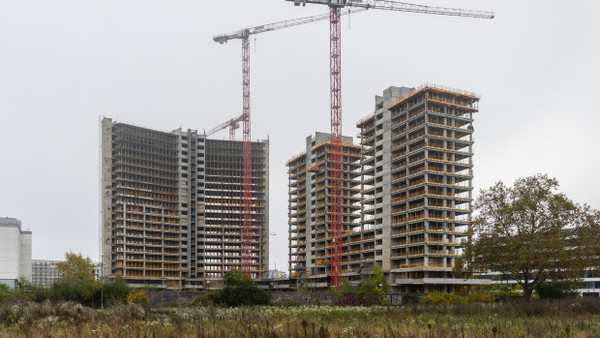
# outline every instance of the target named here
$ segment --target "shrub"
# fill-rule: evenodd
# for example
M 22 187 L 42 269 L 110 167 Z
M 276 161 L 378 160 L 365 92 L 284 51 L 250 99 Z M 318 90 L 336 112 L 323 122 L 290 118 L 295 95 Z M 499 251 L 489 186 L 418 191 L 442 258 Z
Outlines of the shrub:
M 496 301 L 496 299 L 493 294 L 485 293 L 477 293 L 469 295 L 466 299 L 467 303 L 492 303 Z
M 367 304 L 371 305 L 375 304 L 380 305 L 384 305 L 386 300 L 385 299 L 384 294 L 389 291 L 389 286 L 386 279 L 385 279 L 383 271 L 379 265 L 375 262 L 373 270 L 373 274 L 369 276 L 369 278 L 361 283 L 360 287 L 358 288 L 357 297 L 363 304 Z
M 212 293 L 207 293 L 196 297 L 193 301 L 192 304 L 198 306 L 204 306 L 217 304 L 222 303 L 220 295 L 220 292 L 210 292 Z
M 0 304 L 1 304 L 13 298 L 13 295 L 10 289 L 7 285 L 0 283 Z
M 270 302 L 270 294 L 269 292 L 258 287 L 247 274 L 237 269 L 233 269 L 225 273 L 224 278 L 224 283 L 225 287 L 219 292 L 220 301 L 228 306 L 253 305 L 268 305 Z
M 485 286 L 479 290 L 483 293 L 487 293 L 495 297 L 495 301 L 505 301 L 511 299 L 518 299 L 523 298 L 523 294 L 522 289 L 519 284 L 491 284 L 493 285 Z
M 332 285 L 331 290 L 335 298 L 335 303 L 339 305 L 343 304 L 344 305 L 353 305 L 354 303 L 358 288 L 354 285 L 350 284 L 347 278 L 344 278 L 341 287 L 336 288 Z
M 130 303 L 138 304 L 143 305 L 147 305 L 149 301 L 147 296 L 145 292 L 143 290 L 139 290 L 139 291 L 131 291 L 127 297 L 127 301 Z
M 130 293 L 131 293 L 131 289 L 125 281 L 117 274 L 109 283 L 102 285 L 103 295 L 105 302 L 126 302 Z
M 552 299 L 573 298 L 577 297 L 579 294 L 575 289 L 572 284 L 566 283 L 556 282 L 540 283 L 536 290 L 538 295 L 542 299 Z
M 439 292 L 435 292 L 429 294 L 422 299 L 425 304 L 461 304 L 466 302 L 465 298 L 458 295 L 447 293 Z

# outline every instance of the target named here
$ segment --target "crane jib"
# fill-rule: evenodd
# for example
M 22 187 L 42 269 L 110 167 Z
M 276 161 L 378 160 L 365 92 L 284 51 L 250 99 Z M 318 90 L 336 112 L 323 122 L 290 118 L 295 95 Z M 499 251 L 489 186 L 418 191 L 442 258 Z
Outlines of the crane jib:
M 346 6 L 351 7 L 356 7 L 368 9 L 377 9 L 386 10 L 407 12 L 438 15 L 488 19 L 492 19 L 495 17 L 494 12 L 473 10 L 467 10 L 456 8 L 430 6 L 401 2 L 382 0 L 285 0 L 288 1 L 293 1 L 296 6 L 308 4 L 319 4 L 326 5 L 337 8 Z

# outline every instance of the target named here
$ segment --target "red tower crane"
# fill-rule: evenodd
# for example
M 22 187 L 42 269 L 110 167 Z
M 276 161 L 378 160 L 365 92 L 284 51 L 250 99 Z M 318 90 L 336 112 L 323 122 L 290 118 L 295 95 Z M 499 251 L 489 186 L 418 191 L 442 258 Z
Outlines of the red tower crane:
M 329 13 L 286 20 L 264 25 L 247 28 L 231 33 L 214 36 L 213 41 L 223 44 L 233 39 L 242 39 L 242 45 L 243 113 L 239 118 L 243 121 L 243 212 L 244 217 L 243 221 L 242 244 L 242 271 L 251 276 L 252 266 L 252 229 L 251 206 L 251 132 L 250 125 L 250 67 L 249 36 L 256 34 L 300 25 L 320 21 L 324 21 L 330 17 Z M 344 15 L 349 13 L 362 11 L 367 9 L 361 8 L 341 14 L 338 10 L 338 15 Z M 226 122 L 224 127 L 218 130 L 220 130 L 230 125 Z M 230 129 L 230 138 L 232 134 L 232 129 Z
M 495 18 L 492 12 L 428 6 L 400 2 L 381 0 L 285 0 L 293 1 L 296 6 L 307 4 L 305 3 L 328 5 L 330 9 L 330 91 L 331 117 L 331 192 L 330 216 L 331 238 L 331 286 L 338 287 L 342 285 L 342 240 L 341 236 L 342 228 L 342 145 L 341 141 L 342 133 L 341 80 L 341 24 L 340 9 L 347 7 L 355 7 L 365 9 L 376 9 L 438 15 L 488 19 Z
M 215 127 L 206 133 L 206 136 L 210 136 L 228 127 L 229 127 L 229 139 L 231 140 L 235 140 L 235 130 L 239 128 L 239 124 L 238 123 L 243 120 L 243 115 L 231 119 L 223 123 L 216 127 Z

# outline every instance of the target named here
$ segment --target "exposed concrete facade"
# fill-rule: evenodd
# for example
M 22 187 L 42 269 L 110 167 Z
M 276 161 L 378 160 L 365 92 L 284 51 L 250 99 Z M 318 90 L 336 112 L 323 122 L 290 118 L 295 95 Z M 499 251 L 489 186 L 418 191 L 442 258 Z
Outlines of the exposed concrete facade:
M 178 288 L 205 288 L 209 280 L 212 288 L 221 284 L 223 273 L 233 268 L 241 268 L 242 205 L 242 142 L 207 139 L 194 130 L 162 132 L 120 123 L 105 118 L 102 122 L 102 276 L 120 275 L 131 285 L 151 285 Z M 253 278 L 266 278 L 268 265 L 268 141 L 252 142 Z
M 392 293 L 427 293 L 438 291 L 462 293 L 472 285 L 490 284 L 487 280 L 455 278 L 452 271 L 455 259 L 460 253 L 461 241 L 471 216 L 473 164 L 473 114 L 478 111 L 478 95 L 464 91 L 426 84 L 418 88 L 390 87 L 383 92 L 383 96 L 376 96 L 374 112 L 356 124 L 360 129 L 360 157 L 350 150 L 351 158 L 345 158 L 344 176 L 349 180 L 344 182 L 343 195 L 353 197 L 344 202 L 344 217 L 348 217 L 343 229 L 342 242 L 343 278 L 355 285 L 369 276 L 375 263 L 381 266 L 390 284 Z M 314 168 L 315 139 L 329 140 L 329 135 L 317 133 L 316 137 L 308 137 L 306 151 L 287 162 L 289 177 L 290 287 L 306 286 L 312 288 L 328 288 L 330 270 L 319 261 L 328 262 L 331 255 L 327 242 L 321 245 L 320 239 L 326 239 L 330 227 L 327 223 L 329 208 L 319 209 L 319 184 L 328 174 L 319 175 L 321 168 Z M 357 146 L 347 145 L 349 150 Z M 325 233 L 320 238 L 319 231 Z
M 399 87 L 390 87 L 384 91 L 383 96 L 375 96 L 375 112 L 364 121 L 372 120 L 373 122 L 365 133 L 360 133 L 361 139 L 363 160 L 361 162 L 361 181 L 362 223 L 367 229 L 374 228 L 380 229 L 381 244 L 376 244 L 377 251 L 381 253 L 376 258 L 384 271 L 391 270 L 391 251 L 390 247 L 391 233 L 391 218 L 382 216 L 391 214 L 391 165 L 392 155 L 391 142 L 381 142 L 391 139 L 391 113 L 387 108 L 392 102 L 410 93 L 415 88 Z M 378 146 L 367 146 L 372 142 L 376 142 Z M 361 126 L 363 122 L 356 124 Z
M 32 277 L 32 232 L 22 230 L 20 221 L 14 218 L 0 218 L 0 282 L 4 283 L 12 287 L 15 287 L 15 280 L 22 276 L 31 281 Z
M 462 293 L 465 287 L 489 282 L 481 280 L 466 280 L 455 278 L 452 272 L 455 258 L 460 254 L 461 240 L 471 217 L 473 150 L 473 114 L 478 111 L 478 95 L 464 91 L 426 84 L 417 89 L 391 87 L 384 91 L 383 97 L 376 97 L 375 113 L 356 124 L 361 130 L 361 143 L 365 157 L 363 164 L 363 204 L 365 223 L 381 229 L 383 234 L 381 263 L 394 293 L 424 293 L 438 291 Z
M 313 288 L 327 287 L 331 270 L 330 249 L 331 238 L 329 213 L 330 209 L 330 171 L 331 167 L 330 154 L 330 135 L 318 132 L 313 136 L 306 137 L 306 151 L 288 161 L 289 189 L 289 267 L 291 280 L 297 284 L 301 283 Z M 342 173 L 343 177 L 342 200 L 342 235 L 344 252 L 350 249 L 344 243 L 360 238 L 360 214 L 359 191 L 358 187 L 360 148 L 352 143 L 352 138 L 343 136 L 342 141 Z M 349 272 L 352 266 L 359 266 L 358 262 L 350 262 L 350 255 L 344 255 L 342 262 L 342 269 Z

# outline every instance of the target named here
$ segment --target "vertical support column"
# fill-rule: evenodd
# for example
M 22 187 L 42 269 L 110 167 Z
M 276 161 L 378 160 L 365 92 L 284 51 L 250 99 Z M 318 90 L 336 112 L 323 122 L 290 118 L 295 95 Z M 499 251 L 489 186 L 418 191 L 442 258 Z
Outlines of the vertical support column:
M 245 31 L 242 41 L 242 60 L 243 82 L 243 211 L 242 257 L 242 271 L 252 277 L 252 227 L 251 204 L 251 157 L 250 100 L 250 67 L 249 40 L 248 31 Z
M 338 287 L 342 285 L 342 240 L 341 236 L 342 226 L 342 146 L 341 142 L 342 126 L 341 92 L 341 32 L 340 7 L 330 7 L 330 77 L 331 123 L 331 202 L 330 210 L 331 232 L 331 286 Z

